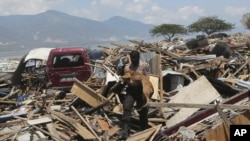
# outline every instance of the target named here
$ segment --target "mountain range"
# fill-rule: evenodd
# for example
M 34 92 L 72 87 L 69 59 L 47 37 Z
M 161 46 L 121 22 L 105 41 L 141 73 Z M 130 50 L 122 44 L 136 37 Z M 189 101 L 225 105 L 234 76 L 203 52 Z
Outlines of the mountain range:
M 152 38 L 150 35 L 149 30 L 155 26 L 150 24 L 145 24 L 141 22 L 132 20 L 119 16 L 115 16 L 107 20 L 103 21 L 97 21 L 85 18 L 78 17 L 69 15 L 64 13 L 52 10 L 45 11 L 47 12 L 34 15 L 20 15 L 0 16 L 0 52 L 18 50 L 29 50 L 34 48 L 45 47 L 55 47 L 76 46 L 80 46 L 88 48 L 93 48 L 99 45 L 107 44 L 111 42 L 125 42 L 130 39 L 134 39 L 143 40 Z

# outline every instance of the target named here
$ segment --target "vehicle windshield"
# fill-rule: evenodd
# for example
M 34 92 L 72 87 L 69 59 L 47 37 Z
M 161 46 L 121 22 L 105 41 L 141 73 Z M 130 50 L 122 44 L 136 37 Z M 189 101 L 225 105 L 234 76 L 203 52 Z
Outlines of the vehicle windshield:
M 65 54 L 61 55 L 62 54 L 58 55 L 55 55 L 53 58 L 53 67 L 56 68 L 68 67 L 72 67 L 83 66 L 84 64 L 83 58 L 82 58 L 81 54 Z

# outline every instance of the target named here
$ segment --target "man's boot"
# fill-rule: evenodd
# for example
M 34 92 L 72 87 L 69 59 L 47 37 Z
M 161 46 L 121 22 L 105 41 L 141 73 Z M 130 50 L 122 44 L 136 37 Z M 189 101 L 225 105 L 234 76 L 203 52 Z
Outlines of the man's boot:
M 129 124 L 127 122 L 123 124 L 123 127 L 121 137 L 123 139 L 127 139 L 128 135 L 129 137 L 129 132 L 130 128 L 129 130 Z

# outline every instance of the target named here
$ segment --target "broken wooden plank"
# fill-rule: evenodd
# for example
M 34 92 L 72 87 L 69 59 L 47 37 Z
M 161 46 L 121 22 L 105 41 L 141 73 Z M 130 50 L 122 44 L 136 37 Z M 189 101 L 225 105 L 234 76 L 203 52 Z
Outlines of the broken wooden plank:
M 76 132 L 82 137 L 87 140 L 92 140 L 97 139 L 93 134 L 79 123 L 75 123 L 74 126 L 76 128 Z
M 55 138 L 56 141 L 61 141 L 61 139 L 56 137 L 56 136 L 53 135 L 55 134 L 52 134 L 40 128 L 35 125 L 31 125 L 32 127 L 50 136 L 54 138 Z
M 156 135 L 159 131 L 161 129 L 162 125 L 158 125 L 154 127 L 152 127 L 156 129 L 152 136 L 151 136 L 149 141 L 153 141 Z
M 225 114 L 221 109 L 219 105 L 217 106 L 216 107 L 217 111 L 222 118 L 226 124 L 228 128 L 229 128 L 232 123 L 229 121 L 229 118 L 228 120 Z
M 112 127 L 108 129 L 108 134 L 110 137 L 117 133 L 120 129 L 119 127 Z
M 17 104 L 17 102 L 15 101 L 9 101 L 3 100 L 5 101 L 1 100 L 0 99 L 0 103 L 3 104 Z
M 32 132 L 23 132 L 21 133 L 19 132 L 17 137 L 16 135 L 12 137 L 12 140 L 15 141 L 13 140 L 18 141 L 23 141 L 34 140 L 32 141 L 44 140 L 48 138 L 40 131 L 36 131 Z M 57 141 L 59 140 L 54 140 Z
M 231 76 L 231 78 L 234 78 L 236 74 L 240 72 L 245 66 L 249 64 L 250 60 L 249 58 L 247 61 L 246 59 L 246 62 L 242 65 L 241 66 L 241 67 L 236 70 Z
M 76 120 L 70 117 L 65 115 L 62 113 L 54 111 L 51 111 L 51 114 L 56 116 L 58 119 L 59 120 L 63 121 L 63 123 L 67 123 L 65 124 L 73 128 L 74 130 L 75 128 L 75 132 L 76 132 L 84 139 L 96 139 L 96 138 L 89 130 L 84 127 Z
M 205 69 L 213 67 L 212 66 L 212 64 L 202 64 L 200 65 L 195 65 L 195 67 L 193 67 L 193 71 L 194 69 L 195 71 Z M 180 69 L 182 70 L 177 70 L 177 72 L 180 72 L 185 74 L 190 72 L 190 68 L 189 67 L 185 67 L 185 68 Z
M 10 93 L 5 96 L 1 98 L 0 99 L 1 101 L 5 100 L 14 95 L 18 93 L 19 91 L 20 93 L 20 89 L 17 89 L 16 91 L 16 87 L 13 87 L 10 92 Z
M 35 125 L 45 123 L 52 122 L 52 119 L 48 117 L 39 117 L 38 119 L 28 120 L 27 121 L 28 124 L 31 125 Z
M 151 97 L 151 98 L 156 100 L 160 100 L 160 97 L 158 89 L 159 89 L 159 77 L 151 75 L 150 74 L 149 79 L 153 86 L 154 90 L 154 92 L 152 96 Z
M 97 121 L 100 127 L 103 131 L 107 131 L 109 129 L 109 125 L 108 124 L 105 120 L 101 119 L 97 119 Z
M 10 84 L 4 83 L 2 84 L 0 84 L 0 88 L 3 87 L 5 87 L 9 85 Z
M 49 133 L 55 135 L 51 138 L 55 140 L 57 139 L 60 139 L 60 137 L 57 130 L 55 129 L 54 124 L 55 123 L 48 123 L 47 125 L 46 123 L 47 130 L 48 128 Z
M 138 132 L 129 136 L 126 141 L 141 141 L 149 139 L 150 137 L 154 137 L 156 135 L 154 134 L 157 130 L 158 132 L 161 125 L 157 125 L 157 126 L 152 127 L 148 129 L 144 130 L 140 132 Z
M 8 121 L 5 123 L 0 123 L 0 126 L 1 128 L 5 126 L 12 125 L 19 125 L 23 127 L 24 126 L 27 124 L 26 121 L 27 120 L 18 119 L 16 120 Z
M 166 121 L 166 119 L 160 118 L 148 118 L 148 121 L 151 122 L 161 122 L 165 123 Z
M 103 103 L 108 100 L 103 96 L 98 94 L 92 89 L 86 85 L 80 82 L 79 80 L 75 79 L 75 83 L 73 85 L 71 89 L 71 92 L 82 100 L 84 101 L 91 106 L 95 107 Z
M 103 107 L 107 105 L 107 104 L 111 104 L 110 103 L 109 101 L 105 101 L 105 102 L 97 106 L 92 108 L 85 112 L 83 113 L 86 114 L 91 114 Z
M 226 141 L 230 140 L 230 130 L 231 129 L 227 128 L 227 126 L 225 122 L 219 125 L 215 128 L 207 130 L 205 134 L 206 141 L 207 140 L 222 141 Z M 250 123 L 250 118 L 249 120 L 250 115 L 249 111 L 246 111 L 246 112 L 240 115 L 235 117 L 236 118 L 231 119 L 232 123 L 232 124 L 239 125 L 249 125 Z
M 213 104 L 200 104 L 184 103 L 164 103 L 154 102 L 150 102 L 149 105 L 151 107 L 172 107 L 189 108 L 197 108 L 212 109 L 216 108 L 217 105 Z M 250 110 L 250 107 L 246 105 L 241 105 L 225 104 L 218 104 L 219 107 L 223 109 L 241 110 Z
M 88 123 L 81 115 L 75 108 L 76 107 L 72 106 L 71 107 L 78 116 L 84 123 L 94 135 L 99 141 L 101 140 L 99 137 L 91 127 Z
M 17 131 L 8 131 L 10 132 L 6 132 L 2 134 L 0 134 L 0 140 L 3 141 L 8 139 L 12 137 L 17 133 L 19 132 Z
M 173 52 L 174 51 L 170 51 L 166 50 L 168 51 L 163 51 L 164 53 L 172 57 L 173 58 L 180 59 L 182 57 L 180 55 Z
M 190 67 L 190 70 L 194 73 L 197 78 L 201 77 L 200 76 L 197 72 L 193 67 Z
M 68 141 L 72 140 L 72 138 L 63 132 L 59 131 L 58 132 L 59 137 L 63 140 Z

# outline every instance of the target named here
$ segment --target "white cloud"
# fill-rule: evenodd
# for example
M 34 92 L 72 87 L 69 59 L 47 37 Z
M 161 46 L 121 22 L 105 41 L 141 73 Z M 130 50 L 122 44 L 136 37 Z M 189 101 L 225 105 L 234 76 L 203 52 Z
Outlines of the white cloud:
M 110 0 L 100 0 L 98 4 L 98 1 L 96 0 L 92 0 L 90 4 L 91 6 L 84 8 L 79 9 L 75 9 L 70 12 L 70 14 L 75 16 L 82 17 L 90 19 L 99 21 L 103 20 L 108 17 L 103 16 L 104 13 L 108 13 L 111 10 L 117 10 L 117 8 L 120 8 L 123 4 L 123 0 L 118 0 L 114 1 Z M 114 12 L 113 14 L 115 14 Z
M 57 0 L 27 0 L 23 1 L 19 0 L 1 0 L 0 3 L 0 15 L 20 15 L 25 14 L 27 15 L 40 13 L 45 11 L 49 9 L 52 4 L 56 2 L 60 2 Z
M 150 1 L 152 0 L 133 0 L 133 1 L 128 3 L 126 6 L 126 12 L 134 14 L 142 14 L 140 15 L 144 14 L 147 15 L 149 11 L 148 9 L 152 8 L 151 7 L 151 5 L 155 5 Z
M 143 4 L 144 2 L 144 4 L 149 3 L 151 3 L 151 0 L 133 0 L 134 3 L 139 3 Z
M 99 18 L 100 14 L 98 9 L 97 7 L 93 7 L 89 9 L 79 9 L 71 11 L 71 12 L 70 14 L 75 16 L 82 17 L 94 20 L 100 20 Z
M 151 9 L 153 13 L 154 12 L 164 12 L 164 10 L 158 6 L 154 5 L 153 5 Z
M 91 2 L 91 6 L 95 6 L 97 3 L 97 1 L 96 0 L 92 0 Z
M 156 25 L 164 23 L 168 23 L 169 21 L 166 19 L 161 18 L 154 16 L 145 16 L 142 21 L 143 22 L 149 24 L 155 24 Z
M 185 20 L 185 21 L 189 20 L 195 16 L 200 15 L 204 15 L 204 10 L 201 8 L 197 6 L 185 6 L 180 8 L 175 11 L 171 10 L 171 12 L 168 8 L 164 7 L 161 7 L 163 6 L 158 4 L 160 3 L 155 3 L 155 1 L 149 0 L 133 0 L 133 2 L 128 4 L 126 7 L 127 17 L 144 22 L 145 23 L 157 25 L 164 23 L 174 23 L 177 21 Z M 140 17 L 141 18 L 136 18 L 136 17 Z
M 112 7 L 117 8 L 121 7 L 123 4 L 123 0 L 100 0 L 100 3 L 103 5 Z
M 139 4 L 129 4 L 126 8 L 126 12 L 132 13 L 135 14 L 141 14 L 145 13 L 145 9 L 147 9 L 143 6 L 145 5 Z
M 225 12 L 230 15 L 234 16 L 238 15 L 242 16 L 244 13 L 248 12 L 248 9 L 245 7 L 238 7 L 228 6 L 225 8 Z
M 178 9 L 177 13 L 177 17 L 178 17 L 185 20 L 189 19 L 190 16 L 197 15 L 203 15 L 204 13 L 203 14 L 203 9 L 202 9 L 197 6 L 185 6 L 183 7 L 179 9 Z

